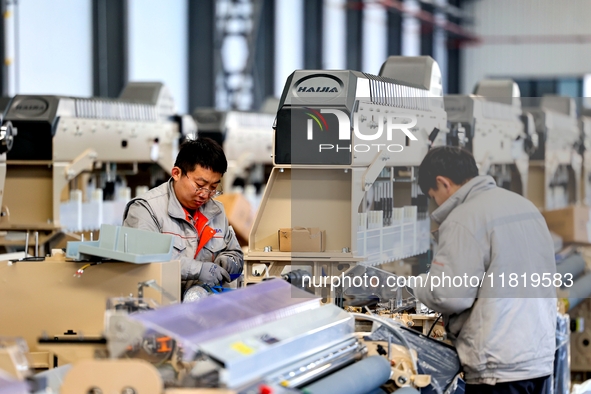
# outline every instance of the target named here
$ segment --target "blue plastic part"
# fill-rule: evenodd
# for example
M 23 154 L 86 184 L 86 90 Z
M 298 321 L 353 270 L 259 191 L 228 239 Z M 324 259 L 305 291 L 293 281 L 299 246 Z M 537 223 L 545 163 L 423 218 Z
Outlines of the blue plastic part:
M 230 274 L 230 281 L 233 281 L 239 278 L 242 274 Z

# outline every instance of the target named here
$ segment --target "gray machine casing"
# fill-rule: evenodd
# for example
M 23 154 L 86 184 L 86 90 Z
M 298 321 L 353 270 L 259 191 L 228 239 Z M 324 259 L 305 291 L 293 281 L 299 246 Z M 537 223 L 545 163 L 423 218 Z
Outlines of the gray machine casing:
M 301 70 L 295 72 L 288 78 L 282 95 L 275 126 L 275 156 L 274 161 L 276 165 L 337 165 L 368 166 L 374 161 L 379 152 L 386 152 L 387 165 L 419 165 L 433 141 L 429 138 L 437 134 L 440 139 L 444 133 L 433 132 L 447 130 L 447 118 L 443 106 L 443 99 L 424 86 L 354 71 L 343 71 Z M 388 134 L 389 124 L 411 124 L 414 118 L 415 124 L 407 128 L 417 140 L 411 140 L 397 127 Z M 310 121 L 310 111 L 318 116 L 327 113 L 323 117 L 326 122 L 320 130 Z M 327 110 L 340 110 L 344 119 L 339 119 Z M 322 149 L 320 145 L 335 147 L 330 151 Z M 305 131 L 314 128 L 312 139 Z M 353 131 L 358 127 L 359 133 Z

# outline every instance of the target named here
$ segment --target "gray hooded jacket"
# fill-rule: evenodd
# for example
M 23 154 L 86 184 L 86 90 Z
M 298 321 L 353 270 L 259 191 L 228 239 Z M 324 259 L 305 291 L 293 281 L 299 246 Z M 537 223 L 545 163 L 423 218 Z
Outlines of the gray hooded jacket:
M 223 205 L 219 202 L 211 199 L 198 209 L 207 219 L 206 225 L 210 227 L 213 236 L 201 249 L 195 257 L 199 242 L 199 235 L 192 218 L 187 219 L 185 212 L 173 191 L 172 177 L 168 182 L 150 190 L 146 193 L 131 200 L 127 205 L 123 217 L 125 226 L 151 231 L 170 234 L 174 235 L 173 259 L 181 261 L 181 279 L 183 283 L 183 289 L 190 287 L 194 281 L 198 281 L 202 262 L 213 262 L 219 256 L 226 256 L 232 258 L 242 271 L 243 262 L 243 253 L 235 234 L 226 217 Z
M 435 234 L 438 244 L 429 273 L 421 275 L 424 282 L 422 286 L 418 283 L 414 293 L 418 299 L 432 309 L 442 313 L 448 335 L 456 347 L 465 373 L 465 379 L 468 384 L 491 384 L 530 379 L 551 375 L 553 371 L 557 307 L 554 280 L 556 269 L 552 239 L 543 217 L 531 202 L 517 194 L 498 187 L 491 176 L 478 176 L 466 183 L 432 214 L 432 219 L 441 226 Z

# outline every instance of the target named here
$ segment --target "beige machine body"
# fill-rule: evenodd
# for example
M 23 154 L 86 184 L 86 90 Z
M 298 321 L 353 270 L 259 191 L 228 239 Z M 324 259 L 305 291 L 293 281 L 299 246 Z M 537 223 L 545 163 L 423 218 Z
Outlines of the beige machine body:
M 87 263 L 66 261 L 65 256 L 60 254 L 41 261 L 0 262 L 0 295 L 5 302 L 0 303 L 0 336 L 17 336 L 25 339 L 31 352 L 36 354 L 37 360 L 47 360 L 50 365 L 45 365 L 40 361 L 37 367 L 53 367 L 53 355 L 57 356 L 58 366 L 82 358 L 93 357 L 97 343 L 64 343 L 58 340 L 70 339 L 94 339 L 102 337 L 104 329 L 104 321 L 107 298 L 136 296 L 139 283 L 152 280 L 180 301 L 180 265 L 178 261 L 143 264 L 108 262 L 86 268 L 81 276 L 74 274 Z M 143 296 L 154 300 L 161 305 L 171 304 L 171 300 L 153 288 L 145 288 Z M 43 337 L 50 339 L 56 338 L 55 344 L 39 344 L 38 339 Z

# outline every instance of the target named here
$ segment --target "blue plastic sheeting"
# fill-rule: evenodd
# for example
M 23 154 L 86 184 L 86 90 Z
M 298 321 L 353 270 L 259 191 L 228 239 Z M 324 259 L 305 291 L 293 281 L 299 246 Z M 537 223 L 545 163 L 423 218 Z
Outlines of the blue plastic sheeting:
M 568 314 L 558 314 L 557 317 L 556 342 L 556 349 L 554 365 L 554 394 L 566 394 L 570 393 L 570 370 L 569 366 L 570 352 L 570 319 Z
M 421 389 L 421 394 L 426 394 L 433 393 L 442 394 L 449 389 L 448 393 L 459 393 L 463 392 L 463 383 L 458 377 L 461 366 L 460 361 L 455 348 L 442 342 L 427 337 L 413 330 L 407 329 L 401 326 L 399 332 L 407 341 L 412 349 L 416 350 L 418 357 L 418 374 L 431 374 L 431 385 Z M 393 344 L 403 345 L 396 335 L 392 334 L 387 327 L 381 326 L 369 336 L 370 340 L 387 342 L 389 337 Z
M 381 356 L 371 356 L 338 371 L 304 388 L 303 392 L 310 394 L 340 393 L 355 394 L 365 394 L 373 391 L 377 389 L 383 384 L 387 382 L 391 374 L 391 369 L 390 362 L 385 358 Z
M 207 297 L 195 303 L 180 304 L 163 307 L 156 310 L 129 316 L 143 323 L 145 327 L 169 336 L 182 343 L 189 348 L 196 351 L 199 344 L 218 338 L 235 333 L 308 310 L 320 307 L 320 298 L 293 286 L 285 281 L 278 279 L 274 279 L 233 291 Z

